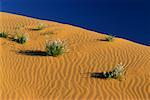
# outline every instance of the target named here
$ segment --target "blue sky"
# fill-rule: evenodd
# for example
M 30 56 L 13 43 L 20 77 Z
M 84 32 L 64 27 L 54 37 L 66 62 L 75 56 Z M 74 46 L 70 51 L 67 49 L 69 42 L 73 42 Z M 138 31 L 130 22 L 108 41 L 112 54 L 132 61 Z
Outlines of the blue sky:
M 125 38 L 139 43 L 147 45 L 150 45 L 150 8 L 149 4 L 150 4 L 147 0 L 40 0 L 1 0 L 1 11 L 2 11 L 19 14 L 33 17 L 37 18 L 50 20 L 65 23 L 70 24 L 88 29 L 99 32 L 108 33 L 113 34 L 119 37 Z

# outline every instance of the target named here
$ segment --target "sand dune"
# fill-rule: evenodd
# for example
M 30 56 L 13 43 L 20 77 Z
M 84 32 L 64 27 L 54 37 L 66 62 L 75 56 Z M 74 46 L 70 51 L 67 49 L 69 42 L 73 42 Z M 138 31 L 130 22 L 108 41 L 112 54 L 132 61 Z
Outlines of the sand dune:
M 54 99 L 63 100 L 69 100 L 73 99 L 78 100 L 140 100 L 150 100 L 150 73 L 150 47 L 135 43 L 134 42 L 119 38 L 115 38 L 114 42 L 99 41 L 107 35 L 98 33 L 80 28 L 69 25 L 48 21 L 30 18 L 28 17 L 12 14 L 1 12 L 0 15 L 0 32 L 8 32 L 11 36 L 16 32 L 24 32 L 29 34 L 30 39 L 27 43 L 22 45 L 8 39 L 0 38 L 0 100 L 56 100 Z M 69 52 L 57 57 L 43 56 L 39 54 L 33 55 L 19 53 L 19 51 L 45 51 L 45 41 L 50 39 L 58 39 L 65 40 L 69 45 Z M 126 65 L 127 72 L 124 77 L 124 80 L 120 81 L 113 79 L 106 79 L 108 80 L 92 78 L 88 76 L 87 72 L 101 72 L 110 70 L 117 64 L 121 62 Z M 30 29 L 39 23 L 44 23 L 48 25 L 48 27 L 42 30 L 34 31 Z M 47 32 L 52 32 L 53 34 L 46 35 Z

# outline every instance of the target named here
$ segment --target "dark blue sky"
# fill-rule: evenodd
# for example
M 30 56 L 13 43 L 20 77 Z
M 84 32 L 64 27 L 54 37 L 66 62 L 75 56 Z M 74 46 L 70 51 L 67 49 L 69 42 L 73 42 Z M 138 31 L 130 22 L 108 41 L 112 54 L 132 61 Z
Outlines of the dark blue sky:
M 60 22 L 70 24 L 78 26 L 95 31 L 99 32 L 108 33 L 137 42 L 142 44 L 149 45 L 150 45 L 150 3 L 146 0 L 1 0 L 1 11 L 24 15 L 42 19 L 45 19 Z

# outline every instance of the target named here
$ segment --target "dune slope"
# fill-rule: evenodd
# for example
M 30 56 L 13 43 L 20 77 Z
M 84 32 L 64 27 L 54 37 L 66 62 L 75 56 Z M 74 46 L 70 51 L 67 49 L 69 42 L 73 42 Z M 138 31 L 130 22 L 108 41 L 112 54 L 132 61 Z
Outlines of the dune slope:
M 61 100 L 68 100 L 72 99 L 81 100 L 98 100 L 103 99 L 108 100 L 112 99 L 113 100 L 146 100 L 150 99 L 150 73 L 150 47 L 139 44 L 123 39 L 119 38 L 115 38 L 114 42 L 101 41 L 106 35 L 87 30 L 69 25 L 48 21 L 30 18 L 28 17 L 2 12 L 0 12 L 0 32 L 8 32 L 10 37 L 17 33 L 28 33 L 30 38 L 26 44 L 19 44 L 9 39 L 0 38 L 0 100 L 52 100 L 56 99 Z M 20 53 L 20 51 L 29 51 L 36 52 L 45 50 L 45 40 L 54 40 L 56 39 L 64 40 L 68 43 L 69 52 L 57 57 L 44 56 L 40 53 L 32 53 L 28 54 L 24 53 Z M 119 81 L 114 79 L 98 79 L 89 77 L 88 72 L 99 72 L 108 71 L 112 69 L 117 63 L 122 63 L 126 65 L 126 73 L 123 80 Z M 48 27 L 38 31 L 32 30 L 30 29 L 34 27 L 39 23 L 43 23 L 49 26 Z

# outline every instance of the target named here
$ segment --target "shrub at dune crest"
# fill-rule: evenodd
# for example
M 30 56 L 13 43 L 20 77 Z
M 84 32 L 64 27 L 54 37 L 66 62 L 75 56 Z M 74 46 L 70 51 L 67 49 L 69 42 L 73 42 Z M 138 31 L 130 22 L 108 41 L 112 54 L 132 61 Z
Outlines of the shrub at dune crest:
M 29 38 L 29 35 L 26 33 L 17 33 L 13 38 L 13 40 L 21 44 L 23 44 L 27 42 Z
M 39 23 L 38 25 L 31 29 L 34 30 L 38 30 L 36 31 L 41 30 L 47 27 L 47 25 L 42 23 Z
M 46 51 L 47 55 L 52 56 L 56 56 L 61 55 L 66 52 L 66 46 L 64 42 L 60 40 L 56 40 L 52 41 L 48 41 L 46 44 Z
M 109 42 L 112 42 L 114 40 L 115 36 L 111 35 L 109 35 L 105 37 L 105 40 Z
M 5 38 L 9 37 L 8 36 L 8 34 L 4 32 L 1 32 L 0 35 L 0 37 Z

